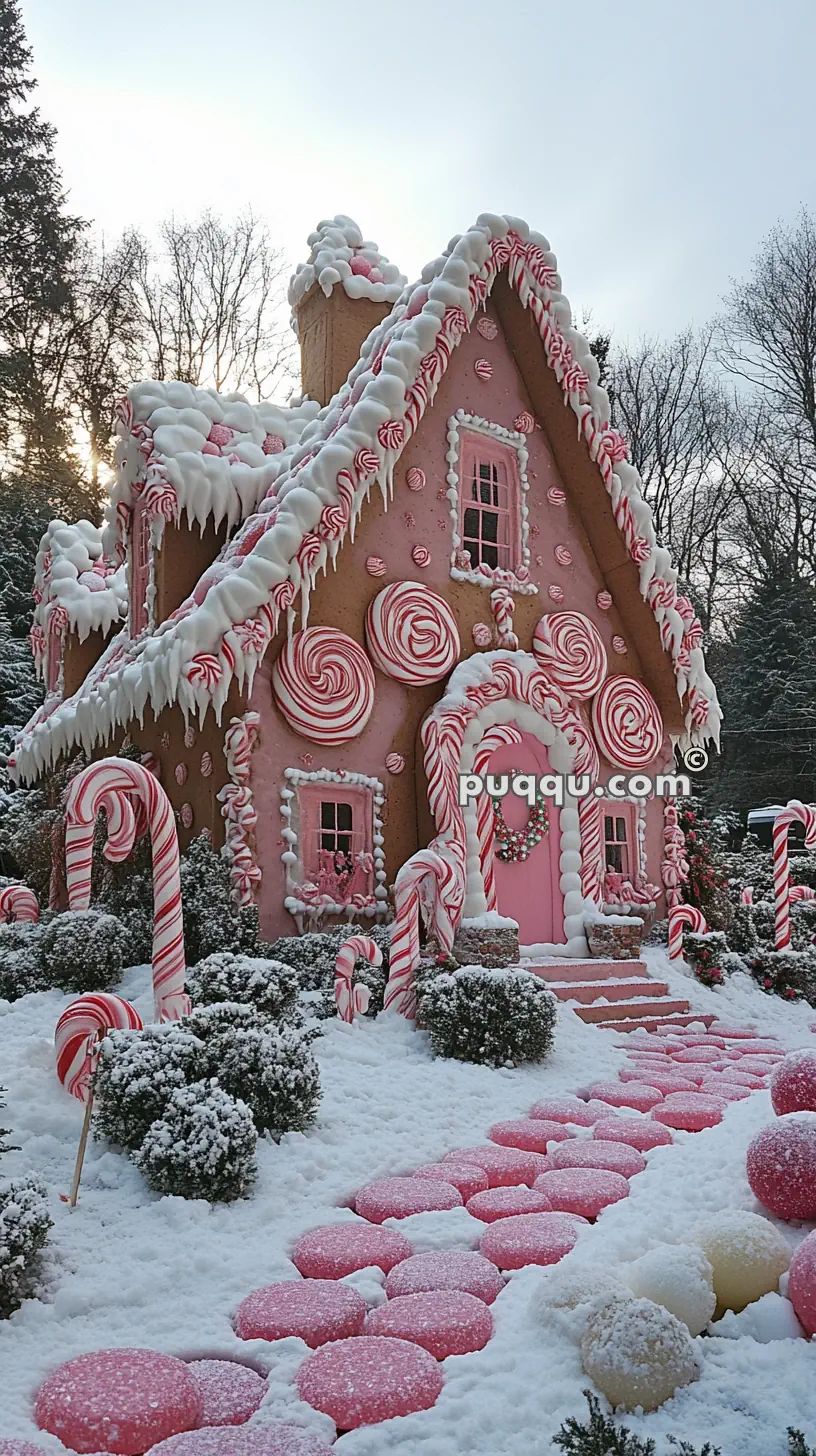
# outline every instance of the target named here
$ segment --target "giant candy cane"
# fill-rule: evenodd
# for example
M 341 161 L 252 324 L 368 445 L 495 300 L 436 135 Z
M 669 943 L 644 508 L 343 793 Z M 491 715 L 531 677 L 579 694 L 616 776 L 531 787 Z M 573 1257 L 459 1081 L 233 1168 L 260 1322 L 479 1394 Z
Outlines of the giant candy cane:
M 789 946 L 791 940 L 790 921 L 790 904 L 791 900 L 788 837 L 790 825 L 795 822 L 801 822 L 805 828 L 805 848 L 816 849 L 816 808 L 792 799 L 775 818 L 773 829 L 774 892 L 776 905 L 775 922 L 775 943 L 777 951 Z
M 389 976 L 383 1009 L 392 1009 L 409 1018 L 416 1015 L 416 994 L 413 973 L 419 961 L 419 914 L 422 892 L 430 889 L 433 907 L 432 912 L 433 925 L 442 953 L 447 955 L 452 947 L 455 930 L 454 916 L 460 893 L 460 872 L 456 864 L 441 853 L 431 848 L 420 851 L 402 866 L 396 878 L 394 890 L 395 917 L 391 943 Z
M 813 888 L 804 886 L 794 886 L 790 888 L 790 900 L 792 904 L 798 901 L 810 902 L 816 899 L 816 892 Z
M 701 911 L 695 907 L 687 904 L 670 907 L 668 915 L 668 947 L 670 959 L 682 958 L 684 929 L 688 929 L 697 934 L 705 934 L 707 930 L 707 923 Z
M 335 997 L 339 1019 L 351 1024 L 356 1014 L 365 1015 L 370 999 L 369 988 L 361 984 L 353 985 L 354 968 L 358 957 L 363 957 L 374 967 L 381 966 L 383 957 L 380 947 L 368 936 L 351 936 L 342 944 L 335 963 Z
M 139 763 L 110 757 L 90 765 L 71 782 L 66 799 L 66 861 L 69 904 L 72 910 L 86 910 L 90 900 L 93 839 L 97 813 L 104 808 L 108 818 L 108 837 L 104 853 L 109 860 L 122 861 L 127 857 L 140 830 L 149 829 L 152 849 L 154 910 L 152 959 L 155 1012 L 159 1021 L 175 1020 L 189 1012 L 190 1003 L 185 991 L 185 958 L 179 868 L 178 838 L 172 807 L 158 780 Z
M 492 800 L 485 788 L 478 798 L 476 809 L 476 822 L 480 864 L 487 911 L 495 911 L 497 907 L 494 862 L 495 814 Z M 515 726 L 497 724 L 488 729 L 481 740 L 474 756 L 473 773 L 481 776 L 486 772 L 491 755 L 498 747 L 521 742 L 521 733 Z
M 0 922 L 16 921 L 21 922 L 36 922 L 39 918 L 39 907 L 36 895 L 28 886 L 21 884 L 10 884 L 0 892 Z

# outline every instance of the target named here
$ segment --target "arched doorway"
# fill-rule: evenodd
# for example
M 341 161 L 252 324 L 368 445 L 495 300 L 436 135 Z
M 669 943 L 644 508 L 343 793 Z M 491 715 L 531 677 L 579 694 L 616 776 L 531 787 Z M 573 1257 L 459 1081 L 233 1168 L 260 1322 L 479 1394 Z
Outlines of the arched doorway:
M 502 860 L 494 844 L 494 871 L 498 912 L 519 922 L 519 943 L 526 945 L 561 942 L 564 937 L 564 904 L 560 886 L 561 829 L 558 808 L 550 802 L 547 806 L 548 830 L 524 860 Z M 515 770 L 540 776 L 552 772 L 547 746 L 534 735 L 524 732 L 518 744 L 503 744 L 491 754 L 487 771 L 491 775 L 512 774 Z M 524 829 L 532 812 L 526 801 L 510 792 L 501 799 L 502 816 L 512 830 Z

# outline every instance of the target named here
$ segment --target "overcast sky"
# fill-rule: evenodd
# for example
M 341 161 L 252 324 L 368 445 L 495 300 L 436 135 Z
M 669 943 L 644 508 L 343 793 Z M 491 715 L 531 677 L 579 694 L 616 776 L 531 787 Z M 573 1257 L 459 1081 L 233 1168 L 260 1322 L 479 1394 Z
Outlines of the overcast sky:
M 410 278 L 485 209 L 521 216 L 551 240 L 571 302 L 620 336 L 669 332 L 712 315 L 731 277 L 745 272 L 763 235 L 779 218 L 792 219 L 803 202 L 816 209 L 815 0 L 592 0 L 554 5 L 548 0 L 404 0 L 300 0 L 23 0 L 24 21 L 34 50 L 40 108 L 59 128 L 58 153 L 73 207 L 112 235 L 131 222 L 147 230 L 170 211 L 191 217 L 206 205 L 230 216 L 248 204 L 264 215 L 292 265 L 306 256 L 305 238 L 319 219 L 345 211 Z

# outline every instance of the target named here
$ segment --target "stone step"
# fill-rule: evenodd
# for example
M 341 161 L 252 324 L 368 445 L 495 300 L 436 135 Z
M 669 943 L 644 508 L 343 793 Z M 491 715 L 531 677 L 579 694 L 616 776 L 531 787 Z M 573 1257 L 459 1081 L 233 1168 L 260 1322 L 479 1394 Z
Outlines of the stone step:
M 575 1012 L 583 1021 L 593 1023 L 614 1023 L 617 1029 L 621 1022 L 645 1017 L 663 1021 L 674 1015 L 685 1015 L 691 1011 L 688 1001 L 666 997 L 656 1004 L 655 1000 L 641 1000 L 619 1001 L 611 1005 L 589 1005 L 577 1007 Z
M 561 1001 L 575 1001 L 587 1004 L 600 1000 L 619 1002 L 641 997 L 658 998 L 668 995 L 668 984 L 648 979 L 634 978 L 630 980 L 617 979 L 613 980 L 573 981 L 548 982 L 549 988 Z
M 639 1029 L 654 1031 L 659 1027 L 672 1026 L 682 1029 L 693 1023 L 701 1023 L 708 1026 L 716 1019 L 713 1015 L 688 1011 L 681 1013 L 674 1013 L 663 1015 L 628 1016 L 621 1020 L 606 1020 L 598 1023 L 600 1029 L 622 1032 L 629 1032 Z M 614 1010 L 618 1011 L 622 1008 L 618 1006 Z
M 619 961 L 604 959 L 554 961 L 539 963 L 525 963 L 523 967 L 550 983 L 561 983 L 572 981 L 583 983 L 595 980 L 648 978 L 646 962 L 638 959 Z

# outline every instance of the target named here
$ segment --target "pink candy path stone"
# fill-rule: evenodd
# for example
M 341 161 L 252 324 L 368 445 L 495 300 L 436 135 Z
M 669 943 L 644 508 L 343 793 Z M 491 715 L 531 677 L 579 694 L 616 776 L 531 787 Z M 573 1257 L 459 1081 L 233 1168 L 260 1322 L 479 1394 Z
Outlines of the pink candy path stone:
M 507 1147 L 546 1154 L 548 1142 L 558 1142 L 570 1139 L 572 1135 L 563 1124 L 536 1117 L 528 1117 L 499 1122 L 488 1128 L 488 1138 L 497 1144 Z
M 367 1315 L 365 1335 L 390 1336 L 407 1340 L 420 1346 L 438 1360 L 479 1350 L 486 1345 L 493 1332 L 493 1318 L 481 1299 L 462 1291 L 433 1291 L 395 1298 Z
M 726 1101 L 711 1094 L 676 1093 L 669 1096 L 660 1107 L 654 1108 L 651 1115 L 656 1120 L 669 1127 L 687 1131 L 700 1131 L 719 1123 L 727 1105 Z
M 243 1425 L 261 1405 L 267 1390 L 266 1381 L 252 1369 L 234 1361 L 211 1359 L 188 1362 L 188 1369 L 195 1382 L 201 1403 L 200 1424 L 205 1427 L 229 1427 Z
M 540 1100 L 531 1107 L 529 1113 L 530 1118 L 539 1119 L 566 1124 L 570 1123 L 582 1126 L 590 1126 L 607 1112 L 601 1104 L 588 1104 L 577 1098 L 567 1097 L 552 1097 Z
M 656 1071 L 651 1070 L 648 1072 L 649 1084 L 665 1095 L 668 1093 L 686 1090 L 693 1091 L 698 1084 L 696 1080 L 687 1075 L 685 1067 L 682 1073 L 678 1070 L 675 1074 L 674 1070 Z M 621 1081 L 624 1081 L 625 1073 L 620 1073 Z M 644 1074 L 640 1073 L 641 1082 Z M 671 1067 L 671 1063 L 667 1064 Z
M 776 1059 L 757 1055 L 747 1055 L 730 1064 L 742 1071 L 749 1071 L 768 1080 L 776 1065 Z
M 629 1196 L 629 1182 L 622 1175 L 610 1170 L 584 1167 L 557 1169 L 542 1175 L 535 1183 L 551 1201 L 553 1209 L 565 1214 L 578 1215 L 588 1220 L 596 1218 L 606 1206 Z
M 439 1163 L 424 1166 L 413 1171 L 412 1176 L 416 1178 L 446 1181 L 457 1188 L 465 1202 L 476 1193 L 488 1188 L 489 1184 L 488 1176 L 482 1168 L 475 1164 L 446 1164 Z
M 647 1151 L 656 1146 L 667 1145 L 674 1141 L 670 1130 L 645 1118 L 628 1118 L 618 1117 L 599 1121 L 594 1127 L 592 1136 L 601 1140 L 615 1141 L 627 1144 L 641 1152 Z
M 370 1266 L 381 1268 L 385 1273 L 414 1253 L 411 1244 L 398 1232 L 366 1224 L 346 1223 L 321 1227 L 302 1236 L 297 1242 L 292 1254 L 292 1262 L 304 1278 L 342 1279 L 349 1274 Z
M 346 1431 L 426 1409 L 434 1405 L 442 1389 L 442 1374 L 434 1358 L 415 1344 L 402 1339 L 362 1336 L 328 1345 L 308 1356 L 297 1372 L 296 1385 L 301 1399 L 332 1417 L 340 1430 Z
M 637 1110 L 646 1112 L 663 1100 L 663 1094 L 653 1086 L 644 1082 L 633 1082 L 625 1084 L 609 1082 L 597 1084 L 591 1088 L 591 1096 L 613 1106 L 631 1107 Z
M 459 1251 L 436 1251 L 414 1255 L 389 1272 L 385 1282 L 385 1289 L 388 1299 L 405 1295 L 440 1290 L 456 1290 L 469 1293 L 480 1299 L 486 1304 L 491 1304 L 504 1286 L 504 1282 L 495 1264 L 479 1253 Z
M 442 1162 L 474 1162 L 487 1173 L 490 1187 L 524 1183 L 532 1185 L 539 1170 L 536 1163 L 537 1154 L 495 1145 L 461 1149 L 446 1155 Z
M 541 1192 L 523 1185 L 516 1187 L 498 1187 L 477 1194 L 466 1203 L 467 1210 L 472 1216 L 490 1224 L 500 1218 L 526 1213 L 552 1212 L 552 1205 L 547 1197 Z
M 779 1043 L 770 1040 L 755 1039 L 742 1041 L 738 1050 L 741 1055 L 762 1055 L 769 1056 L 776 1061 L 784 1059 L 786 1053 Z
M 718 1073 L 719 1080 L 746 1086 L 753 1090 L 760 1090 L 765 1084 L 764 1079 L 751 1072 L 746 1071 L 741 1068 L 728 1065 Z
M 816 1111 L 816 1052 L 805 1049 L 790 1053 L 775 1067 L 770 1080 L 771 1101 L 775 1112 L 779 1115 L 800 1111 Z
M 757 1034 L 755 1030 L 747 1028 L 740 1028 L 714 1022 L 709 1028 L 710 1032 L 721 1037 L 727 1041 L 732 1040 L 744 1040 L 755 1039 Z
M 788 1294 L 798 1318 L 809 1335 L 816 1335 L 816 1232 L 808 1235 L 799 1246 L 792 1259 L 789 1272 Z
M 353 1336 L 362 1333 L 367 1307 L 365 1301 L 355 1289 L 334 1279 L 309 1278 L 311 1279 L 283 1281 L 253 1291 L 241 1303 L 236 1313 L 234 1327 L 239 1338 L 247 1340 L 257 1338 L 272 1340 L 293 1336 L 303 1339 L 310 1347 L 315 1348 L 329 1341 Z
M 718 1062 L 722 1060 L 720 1050 L 715 1047 L 686 1046 L 681 1050 L 671 1053 L 671 1060 L 681 1063 L 699 1064 L 709 1062 Z
M 816 1220 L 816 1112 L 798 1112 L 784 1115 L 760 1131 L 749 1145 L 746 1163 L 748 1181 L 755 1196 L 763 1205 L 778 1217 L 785 1220 Z
M 106 1450 L 114 1456 L 139 1456 L 165 1438 L 199 1425 L 201 1404 L 194 1379 L 183 1361 L 148 1350 L 124 1348 L 103 1350 L 73 1358 L 55 1370 L 38 1389 L 34 1414 L 37 1426 L 59 1437 L 72 1452 L 94 1453 Z
M 403 1218 L 420 1212 L 441 1211 L 462 1206 L 463 1200 L 461 1194 L 454 1185 L 442 1181 L 407 1177 L 395 1177 L 374 1182 L 360 1189 L 355 1198 L 355 1210 L 361 1216 L 376 1224 L 381 1224 L 388 1218 Z
M 332 1448 L 312 1433 L 290 1424 L 239 1429 L 207 1428 L 175 1436 L 151 1449 L 149 1456 L 332 1456 Z
M 719 1076 L 713 1076 L 703 1081 L 699 1089 L 700 1095 L 711 1095 L 728 1102 L 743 1100 L 751 1095 L 752 1089 L 741 1084 L 724 1080 Z
M 531 1264 L 548 1265 L 556 1263 L 574 1247 L 585 1220 L 565 1213 L 541 1213 L 520 1215 L 501 1219 L 491 1224 L 480 1241 L 480 1248 L 483 1254 L 505 1270 L 518 1269 Z M 551 1178 L 559 1175 L 551 1173 L 541 1176 Z
M 597 1134 L 591 1139 L 576 1140 L 571 1144 L 554 1149 L 551 1159 L 555 1169 L 568 1168 L 598 1168 L 614 1172 L 628 1179 L 644 1171 L 647 1165 L 641 1153 L 632 1147 L 620 1142 L 601 1140 Z

